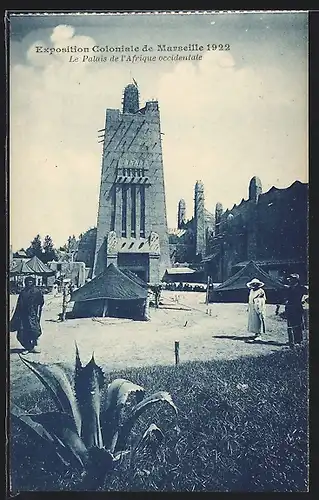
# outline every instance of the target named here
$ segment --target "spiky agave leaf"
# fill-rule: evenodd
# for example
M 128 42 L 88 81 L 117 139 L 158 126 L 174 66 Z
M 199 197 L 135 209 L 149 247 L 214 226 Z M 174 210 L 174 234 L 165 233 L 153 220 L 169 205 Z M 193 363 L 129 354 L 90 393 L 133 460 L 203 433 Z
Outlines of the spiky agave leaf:
M 72 388 L 69 380 L 64 370 L 59 366 L 55 364 L 49 365 L 44 365 L 40 363 L 27 360 L 20 356 L 20 358 L 23 362 L 38 378 L 50 393 L 57 407 L 57 409 L 70 415 L 73 417 L 76 427 L 78 433 L 80 433 L 81 425 L 81 417 L 73 389 Z
M 147 429 L 142 436 L 140 440 L 135 447 L 133 451 L 134 455 L 135 454 L 139 451 L 140 451 L 145 447 L 150 446 L 154 452 L 160 444 L 161 444 L 164 438 L 164 434 L 161 430 L 156 424 L 152 423 Z
M 61 448 L 60 444 L 42 424 L 36 421 L 34 421 L 32 417 L 28 415 L 20 408 L 16 404 L 11 404 L 10 412 L 13 419 L 33 438 L 40 438 L 41 441 L 46 443 L 49 447 L 58 457 L 64 465 L 69 465 L 69 462 L 57 451 Z
M 75 385 L 75 390 L 76 398 L 78 402 L 81 414 L 81 429 L 80 434 L 87 448 L 94 446 L 99 448 L 103 448 L 103 439 L 100 418 L 101 390 L 105 382 L 105 377 L 101 368 L 95 363 L 93 354 L 92 357 L 88 364 L 84 367 L 78 363 Z
M 32 417 L 25 413 L 17 404 L 11 403 L 10 408 L 10 412 L 12 417 L 20 424 L 21 422 L 24 426 L 28 426 L 32 432 L 36 433 L 41 438 L 54 444 L 54 439 L 50 433 L 45 429 L 41 423 L 35 422 L 33 421 Z
M 145 392 L 144 388 L 126 379 L 119 378 L 115 380 L 108 386 L 106 400 L 106 407 L 103 416 L 103 432 L 105 444 L 110 450 L 112 452 L 114 451 L 118 437 L 118 432 L 121 419 L 122 421 L 123 413 L 128 397 L 132 394 L 136 394 L 137 401 L 141 401 L 143 399 Z
M 118 409 L 124 406 L 128 398 L 131 393 L 135 393 L 139 402 L 144 398 L 145 392 L 144 388 L 128 380 L 119 378 L 114 380 L 108 387 L 107 391 L 106 404 L 106 410 L 113 409 L 117 408 Z
M 82 439 L 78 434 L 73 418 L 66 413 L 56 412 L 46 412 L 38 414 L 29 415 L 32 419 L 34 421 L 42 425 L 60 445 L 59 452 L 66 460 L 77 468 L 84 469 L 89 459 L 89 453 Z
M 82 368 L 82 365 L 79 353 L 78 347 L 76 341 L 75 343 L 76 352 L 75 367 L 75 374 L 74 378 L 75 380 L 75 384 L 76 384 L 78 376 Z
M 120 450 L 125 449 L 129 435 L 135 423 L 141 414 L 150 406 L 156 403 L 161 402 L 167 402 L 174 411 L 177 416 L 178 411 L 173 401 L 171 396 L 168 392 L 164 391 L 160 391 L 153 394 L 144 399 L 131 409 L 130 413 L 125 420 L 120 428 L 119 428 L 117 441 L 114 447 L 115 452 Z

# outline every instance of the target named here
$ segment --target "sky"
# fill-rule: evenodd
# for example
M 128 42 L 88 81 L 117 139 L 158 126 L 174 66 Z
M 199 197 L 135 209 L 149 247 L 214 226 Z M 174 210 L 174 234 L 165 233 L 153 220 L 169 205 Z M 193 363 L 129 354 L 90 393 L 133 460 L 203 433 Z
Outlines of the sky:
M 191 218 L 193 214 L 194 185 L 198 179 L 205 184 L 205 208 L 213 213 L 217 202 L 230 209 L 243 198 L 247 199 L 249 181 L 255 174 L 261 179 L 264 192 L 274 186 L 285 189 L 296 180 L 308 183 L 308 56 L 307 13 L 219 13 L 208 14 L 64 15 L 10 15 L 9 85 L 10 97 L 9 159 L 10 163 L 10 242 L 14 250 L 27 247 L 38 232 L 43 239 L 49 233 L 57 247 L 64 244 L 71 233 L 77 235 L 96 225 L 100 182 L 102 149 L 98 130 L 104 128 L 106 108 L 121 108 L 123 88 L 135 78 L 139 87 L 141 108 L 147 100 L 158 99 L 160 108 L 168 228 L 176 228 L 178 200 L 182 198 L 186 201 L 186 217 Z M 70 46 L 92 47 L 137 46 L 141 48 L 146 44 L 153 47 L 156 62 L 82 62 L 83 55 L 79 54 L 79 62 L 69 62 L 70 54 L 36 52 L 36 47 L 60 48 Z M 200 61 L 159 61 L 159 55 L 175 54 L 186 55 L 190 52 L 157 52 L 157 44 L 186 45 L 196 43 L 204 47 Z M 207 51 L 207 44 L 230 45 L 230 50 Z M 95 56 L 110 55 L 102 52 Z

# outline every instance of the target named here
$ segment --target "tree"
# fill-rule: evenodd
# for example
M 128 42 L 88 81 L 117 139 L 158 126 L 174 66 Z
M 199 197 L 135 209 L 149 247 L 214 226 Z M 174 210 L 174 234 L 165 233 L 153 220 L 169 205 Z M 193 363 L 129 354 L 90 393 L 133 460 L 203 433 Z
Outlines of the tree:
M 31 243 L 30 247 L 26 250 L 27 255 L 31 258 L 34 256 L 36 256 L 41 259 L 42 259 L 42 244 L 40 235 L 38 234 L 39 235 L 35 236 Z
M 57 260 L 57 256 L 52 239 L 49 235 L 46 235 L 44 241 L 43 246 L 43 250 L 42 259 L 44 263 L 46 263 L 53 260 Z

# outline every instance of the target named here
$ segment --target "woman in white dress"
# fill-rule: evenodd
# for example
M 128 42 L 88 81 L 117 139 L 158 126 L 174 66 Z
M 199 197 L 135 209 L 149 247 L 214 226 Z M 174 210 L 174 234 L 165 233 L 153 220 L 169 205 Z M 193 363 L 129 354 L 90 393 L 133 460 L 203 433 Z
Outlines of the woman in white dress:
M 254 340 L 261 340 L 261 334 L 266 332 L 265 323 L 266 296 L 266 295 L 263 289 L 264 283 L 255 278 L 248 282 L 247 286 L 250 290 L 248 304 L 248 331 L 255 334 Z

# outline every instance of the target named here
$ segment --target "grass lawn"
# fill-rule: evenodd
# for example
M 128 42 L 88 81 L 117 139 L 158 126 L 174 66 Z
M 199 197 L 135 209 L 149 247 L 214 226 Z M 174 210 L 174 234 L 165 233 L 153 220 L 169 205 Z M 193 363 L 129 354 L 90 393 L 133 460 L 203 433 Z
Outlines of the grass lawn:
M 132 464 L 127 457 L 118 465 L 104 488 L 113 491 L 204 491 L 227 492 L 244 491 L 291 492 L 308 491 L 308 350 L 306 346 L 296 351 L 284 350 L 260 357 L 246 357 L 233 360 L 198 361 L 184 363 L 179 366 L 156 366 L 118 370 L 106 375 L 112 380 L 117 377 L 127 378 L 145 387 L 148 394 L 160 389 L 170 392 L 179 411 L 179 416 L 177 421 L 170 409 L 163 404 L 150 409 L 136 429 L 136 436 L 153 421 L 164 431 L 165 441 L 156 452 L 148 450 L 138 455 Z M 78 478 L 75 473 L 53 463 L 42 446 L 30 441 L 17 426 L 11 426 L 11 474 L 13 490 L 76 490 Z M 54 408 L 43 390 L 19 395 L 13 401 L 31 413 Z

